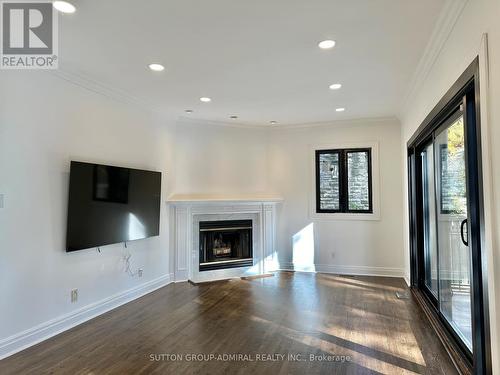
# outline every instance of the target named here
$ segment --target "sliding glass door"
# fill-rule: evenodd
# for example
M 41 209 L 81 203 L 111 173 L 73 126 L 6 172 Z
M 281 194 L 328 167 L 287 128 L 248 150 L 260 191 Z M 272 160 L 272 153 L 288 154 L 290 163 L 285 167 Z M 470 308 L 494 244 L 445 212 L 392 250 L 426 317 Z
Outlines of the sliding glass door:
M 476 61 L 463 75 L 429 115 L 408 143 L 411 264 L 412 285 L 419 300 L 435 319 L 437 332 L 454 348 L 455 363 L 466 363 L 476 374 L 490 373 L 490 350 L 487 305 L 487 279 L 485 273 L 482 233 L 483 223 L 482 183 L 477 80 L 478 74 Z
M 464 118 L 461 111 L 457 111 L 437 132 L 434 140 L 436 180 L 437 192 L 436 196 L 437 218 L 436 216 L 439 262 L 439 308 L 453 329 L 468 349 L 472 352 L 471 286 L 471 256 L 467 241 L 468 205 L 466 177 L 465 138 Z
M 457 110 L 432 134 L 432 141 L 424 144 L 419 153 L 421 168 L 421 206 L 422 218 L 423 282 L 423 286 L 440 311 L 468 350 L 472 352 L 471 286 L 470 268 L 471 262 L 470 250 L 467 244 L 467 201 L 464 118 L 461 110 Z

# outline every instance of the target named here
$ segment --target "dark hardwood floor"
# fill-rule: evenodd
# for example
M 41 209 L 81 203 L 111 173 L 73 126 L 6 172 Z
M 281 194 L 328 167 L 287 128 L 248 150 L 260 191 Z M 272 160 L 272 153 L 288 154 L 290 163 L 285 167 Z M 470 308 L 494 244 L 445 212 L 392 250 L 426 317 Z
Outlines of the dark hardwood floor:
M 6 359 L 0 362 L 0 374 L 184 374 L 404 374 L 408 373 L 449 375 L 457 373 L 443 348 L 414 299 L 397 299 L 394 293 L 407 291 L 403 279 L 373 277 L 343 277 L 332 275 L 281 272 L 274 277 L 248 280 L 236 280 L 198 285 L 187 283 L 172 284 Z M 195 355 L 211 354 L 222 357 L 205 360 Z M 222 355 L 236 355 L 227 360 Z

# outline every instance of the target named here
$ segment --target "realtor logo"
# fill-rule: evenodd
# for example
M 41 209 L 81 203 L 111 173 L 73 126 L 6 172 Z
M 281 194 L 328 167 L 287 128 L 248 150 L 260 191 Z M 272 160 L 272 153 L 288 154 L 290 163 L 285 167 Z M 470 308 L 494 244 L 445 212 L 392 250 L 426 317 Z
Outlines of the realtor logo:
M 58 65 L 57 14 L 50 1 L 31 2 L 11 1 L 2 1 L 1 6 L 1 35 L 0 68 L 5 69 L 57 69 Z

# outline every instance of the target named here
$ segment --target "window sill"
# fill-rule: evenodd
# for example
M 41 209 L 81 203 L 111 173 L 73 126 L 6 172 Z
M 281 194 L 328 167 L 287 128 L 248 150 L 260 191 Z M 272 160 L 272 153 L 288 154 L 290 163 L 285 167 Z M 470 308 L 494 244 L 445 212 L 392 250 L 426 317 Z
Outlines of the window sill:
M 380 214 L 376 212 L 372 213 L 358 213 L 360 214 L 354 213 L 320 213 L 314 212 L 310 215 L 312 219 L 316 220 L 333 221 L 380 221 Z

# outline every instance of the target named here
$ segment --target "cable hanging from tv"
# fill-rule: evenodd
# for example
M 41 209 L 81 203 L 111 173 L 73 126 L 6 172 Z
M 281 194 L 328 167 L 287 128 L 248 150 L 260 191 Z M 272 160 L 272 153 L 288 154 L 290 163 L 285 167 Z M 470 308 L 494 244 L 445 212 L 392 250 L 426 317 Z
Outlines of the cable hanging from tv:
M 125 272 L 129 274 L 129 276 L 134 277 L 138 274 L 132 270 L 131 265 L 130 258 L 131 260 L 132 255 L 130 251 L 127 251 L 127 255 L 126 253 L 123 257 L 123 259 L 125 263 Z M 128 249 L 126 240 L 125 242 L 124 240 L 124 248 L 127 249 Z

